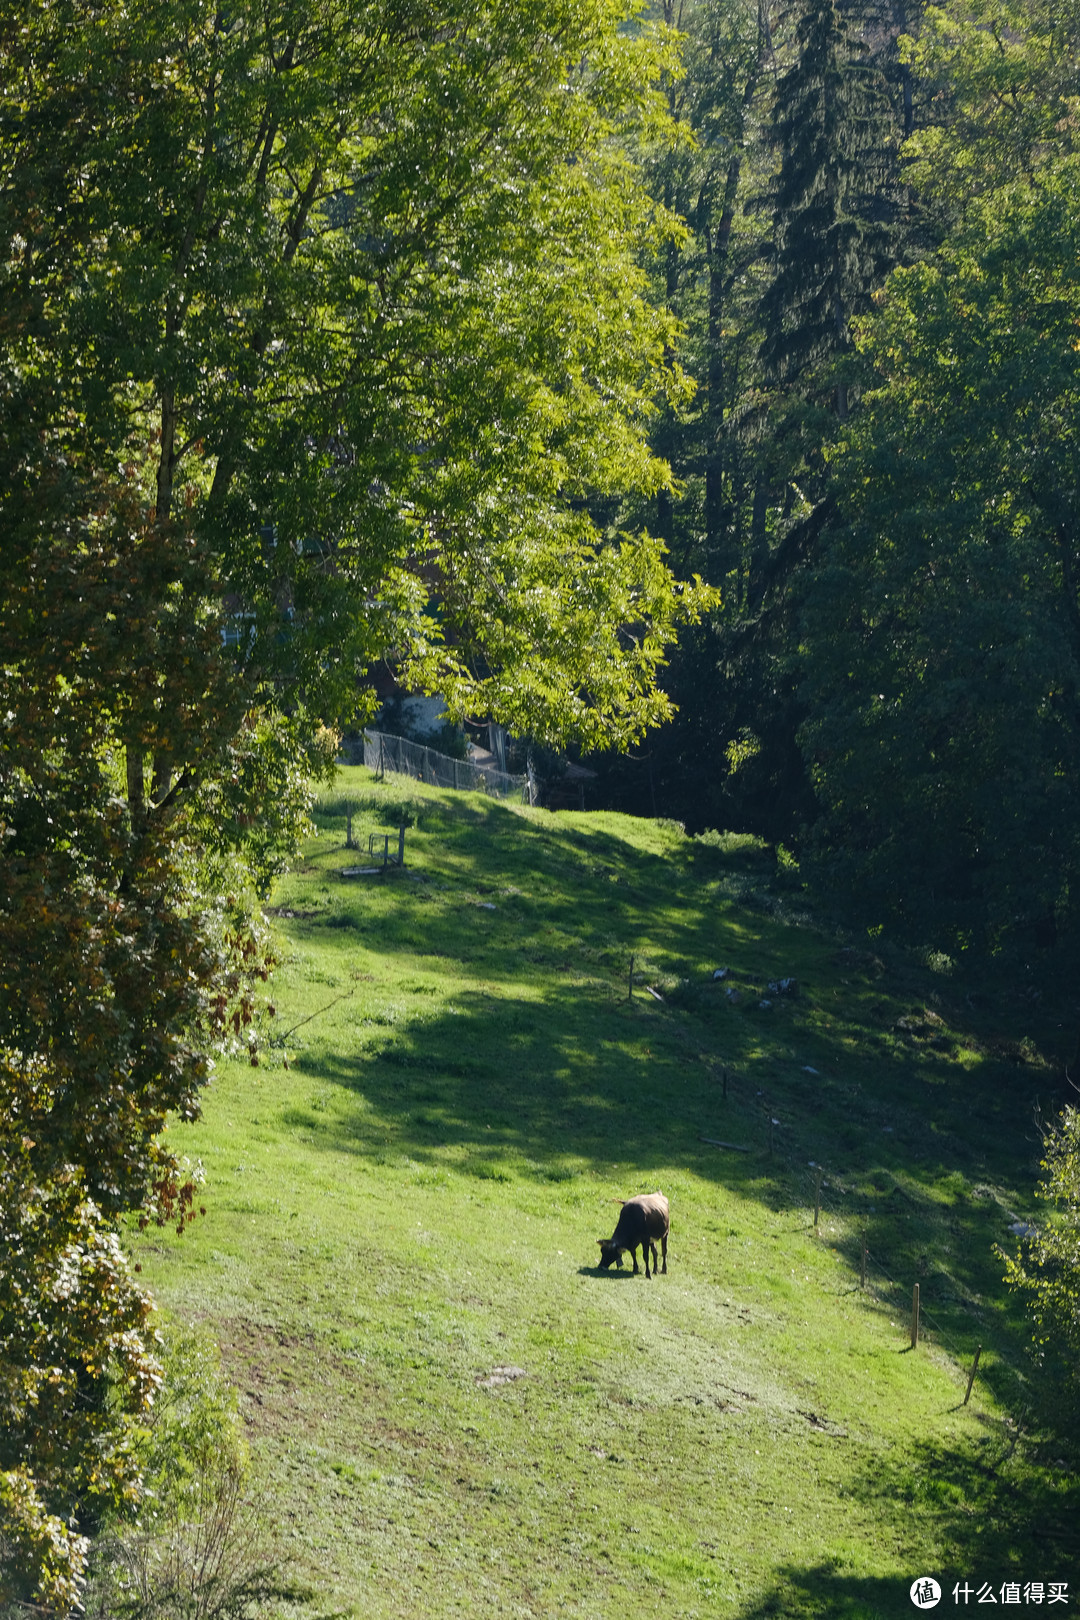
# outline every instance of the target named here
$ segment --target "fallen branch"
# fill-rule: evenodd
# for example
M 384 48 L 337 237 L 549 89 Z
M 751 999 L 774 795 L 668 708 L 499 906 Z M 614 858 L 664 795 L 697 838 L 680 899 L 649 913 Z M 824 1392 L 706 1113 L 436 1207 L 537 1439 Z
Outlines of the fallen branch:
M 698 1139 L 704 1143 L 726 1149 L 743 1152 L 751 1152 L 751 1147 L 744 1145 L 736 1144 L 704 1136 Z

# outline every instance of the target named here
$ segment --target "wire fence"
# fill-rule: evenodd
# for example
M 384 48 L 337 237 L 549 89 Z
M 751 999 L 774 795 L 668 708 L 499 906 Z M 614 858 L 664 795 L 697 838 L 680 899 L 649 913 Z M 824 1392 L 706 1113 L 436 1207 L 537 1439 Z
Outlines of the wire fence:
M 879 1209 L 839 1175 L 810 1160 L 805 1166 L 787 1165 L 788 1179 L 797 1204 L 812 1212 L 814 1230 L 825 1242 L 848 1255 L 849 1263 L 858 1270 L 859 1288 L 897 1314 L 899 1328 L 910 1337 L 911 1349 L 926 1339 L 939 1346 L 953 1361 L 971 1373 L 964 1402 L 968 1400 L 981 1355 L 983 1338 L 976 1301 L 966 1297 L 962 1285 L 925 1257 L 915 1258 L 919 1246 L 917 1209 L 906 1212 L 914 1228 L 907 1239 L 895 1233 L 891 1247 L 912 1249 L 911 1256 L 883 1257 L 876 1229 Z M 883 1177 L 894 1184 L 877 1196 L 882 1200 L 908 1196 L 894 1176 Z M 955 1320 L 959 1312 L 970 1317 L 970 1329 L 961 1337 Z M 947 1327 L 936 1312 L 940 1302 L 953 1319 Z M 909 1271 L 906 1280 L 893 1275 L 892 1268 Z M 896 1214 L 885 1214 L 886 1223 L 896 1220 Z
M 747 1138 L 745 1117 L 734 1130 L 741 1142 L 704 1134 L 699 1140 L 720 1149 L 765 1154 L 786 1186 L 790 1206 L 804 1211 L 815 1235 L 846 1259 L 853 1272 L 852 1285 L 887 1309 L 913 1350 L 922 1342 L 932 1342 L 969 1376 L 963 1405 L 970 1399 L 977 1371 L 986 1372 L 982 1315 L 978 1301 L 934 1256 L 937 1235 L 930 1220 L 921 1232 L 918 1193 L 905 1189 L 901 1176 L 884 1169 L 877 1174 L 882 1190 L 868 1193 L 865 1185 L 812 1160 L 798 1162 L 789 1123 L 774 1116 L 774 1104 L 767 1103 Z M 729 1069 L 715 1066 L 725 1102 L 728 1096 Z M 888 1207 L 891 1199 L 911 1206 L 902 1210 Z M 733 1070 L 729 1076 L 739 1091 L 739 1078 Z
M 387 772 L 402 775 L 440 787 L 483 792 L 493 797 L 518 799 L 529 803 L 529 781 L 527 776 L 511 774 L 446 755 L 421 744 L 397 736 L 366 730 L 363 735 L 363 764 L 382 778 Z

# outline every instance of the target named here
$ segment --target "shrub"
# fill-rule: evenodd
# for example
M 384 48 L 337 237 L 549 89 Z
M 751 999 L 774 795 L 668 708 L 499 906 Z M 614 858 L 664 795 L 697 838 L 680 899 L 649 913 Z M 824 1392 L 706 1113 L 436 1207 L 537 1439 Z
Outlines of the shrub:
M 1036 1354 L 1048 1383 L 1048 1405 L 1055 1415 L 1055 1426 L 1076 1425 L 1080 1414 L 1080 1184 L 1080 1110 L 1067 1106 L 1044 1133 L 1043 1173 L 1037 1196 L 1055 1206 L 1048 1219 L 1021 1236 L 1015 1256 L 998 1250 L 1004 1260 L 1006 1282 L 1024 1297 L 1033 1323 Z
M 164 1391 L 140 1440 L 144 1494 L 135 1520 L 115 1523 L 96 1545 L 86 1609 L 91 1620 L 247 1620 L 276 1589 L 271 1568 L 261 1551 L 261 1526 L 252 1493 L 249 1455 L 241 1433 L 235 1395 L 224 1378 L 216 1347 L 195 1331 L 178 1331 L 166 1349 Z

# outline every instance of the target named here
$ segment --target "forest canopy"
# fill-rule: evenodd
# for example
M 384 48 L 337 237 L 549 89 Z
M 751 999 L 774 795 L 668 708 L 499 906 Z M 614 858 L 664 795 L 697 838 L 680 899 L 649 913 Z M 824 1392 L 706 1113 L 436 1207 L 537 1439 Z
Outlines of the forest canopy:
M 1077 506 L 1077 79 L 1080 9 L 1054 0 L 1034 6 L 804 0 L 797 8 L 706 0 L 665 10 L 684 30 L 683 75 L 666 81 L 670 115 L 682 138 L 648 168 L 654 195 L 686 218 L 688 232 L 651 259 L 656 297 L 684 322 L 683 361 L 698 388 L 690 403 L 664 404 L 655 436 L 678 478 L 676 497 L 660 489 L 652 519 L 677 564 L 723 589 L 723 607 L 684 633 L 663 681 L 679 708 L 637 756 L 604 770 L 611 803 L 680 816 L 690 827 L 735 826 L 783 843 L 843 918 L 955 956 L 1048 947 L 1076 934 L 1079 824 L 1075 809 L 1080 717 L 1080 535 Z

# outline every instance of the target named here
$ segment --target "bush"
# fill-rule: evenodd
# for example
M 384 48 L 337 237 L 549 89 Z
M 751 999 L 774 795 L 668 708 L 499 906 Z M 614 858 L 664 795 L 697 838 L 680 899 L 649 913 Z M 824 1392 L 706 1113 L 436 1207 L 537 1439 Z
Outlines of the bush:
M 272 1569 L 261 1552 L 261 1526 L 252 1493 L 248 1451 L 242 1436 L 235 1395 L 223 1376 L 216 1347 L 195 1331 L 178 1331 L 165 1350 L 165 1387 L 140 1441 L 144 1494 L 135 1520 L 115 1524 L 95 1545 L 86 1608 L 88 1620 L 246 1620 L 277 1590 Z
M 1080 1110 L 1067 1106 L 1044 1133 L 1043 1173 L 1037 1195 L 1055 1207 L 1047 1220 L 1021 1237 L 1015 1256 L 998 1250 L 1005 1262 L 1006 1282 L 1024 1297 L 1032 1322 L 1035 1351 L 1046 1382 L 1047 1408 L 1054 1413 L 1054 1427 L 1080 1427 Z

